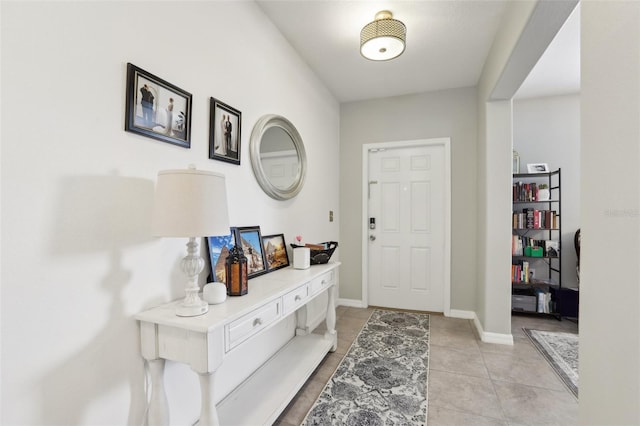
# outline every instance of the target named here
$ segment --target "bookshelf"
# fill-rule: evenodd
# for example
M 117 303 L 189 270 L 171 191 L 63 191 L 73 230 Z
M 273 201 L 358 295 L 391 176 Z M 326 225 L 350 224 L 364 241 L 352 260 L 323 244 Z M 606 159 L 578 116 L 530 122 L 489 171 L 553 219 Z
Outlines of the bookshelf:
M 561 171 L 559 167 L 556 171 L 537 173 L 523 173 L 513 174 L 512 217 L 512 263 L 511 267 L 512 297 L 512 312 L 551 316 L 560 319 L 559 311 L 562 283 L 561 260 Z

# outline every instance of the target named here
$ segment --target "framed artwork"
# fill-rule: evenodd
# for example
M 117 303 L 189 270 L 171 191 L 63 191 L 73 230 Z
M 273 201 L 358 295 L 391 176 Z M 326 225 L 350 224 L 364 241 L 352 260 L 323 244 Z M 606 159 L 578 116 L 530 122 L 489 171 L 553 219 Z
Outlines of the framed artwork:
M 240 165 L 241 153 L 241 112 L 234 108 L 212 97 L 210 100 L 210 128 L 209 151 L 209 158 Z
M 226 283 L 225 263 L 230 250 L 234 247 L 235 241 L 234 228 L 233 227 L 228 235 L 218 236 L 210 236 L 206 237 L 211 267 L 211 271 L 214 282 L 219 282 Z
M 527 164 L 527 167 L 528 173 L 547 173 L 549 172 L 549 168 L 547 164 L 545 163 L 534 163 L 532 164 Z
M 264 257 L 266 262 L 267 270 L 269 272 L 289 266 L 289 259 L 283 234 L 275 234 L 275 235 L 262 236 L 262 242 Z
M 244 254 L 247 258 L 248 271 L 247 275 L 249 279 L 263 274 L 267 272 L 266 264 L 262 247 L 262 240 L 259 226 L 253 226 L 249 227 L 239 227 L 235 229 L 235 239 L 236 245 L 240 246 L 243 250 Z
M 126 106 L 125 131 L 131 132 L 190 149 L 191 135 L 192 95 L 172 84 L 128 62 L 127 67 Z

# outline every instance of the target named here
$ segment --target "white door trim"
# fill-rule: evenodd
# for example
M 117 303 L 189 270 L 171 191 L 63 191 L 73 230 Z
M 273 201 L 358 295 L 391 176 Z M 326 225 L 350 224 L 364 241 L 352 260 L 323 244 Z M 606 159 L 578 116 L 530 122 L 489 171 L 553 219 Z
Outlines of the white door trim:
M 450 137 L 437 138 L 364 144 L 362 148 L 362 216 L 361 220 L 362 248 L 362 303 L 363 307 L 368 307 L 368 272 L 369 268 L 368 259 L 369 242 L 368 237 L 368 223 L 369 169 L 368 154 L 370 149 L 398 148 L 440 145 L 444 148 L 444 251 L 444 263 L 443 267 L 444 277 L 444 298 L 443 302 L 444 315 L 450 316 L 450 295 L 451 291 L 450 280 L 451 238 L 451 158 Z

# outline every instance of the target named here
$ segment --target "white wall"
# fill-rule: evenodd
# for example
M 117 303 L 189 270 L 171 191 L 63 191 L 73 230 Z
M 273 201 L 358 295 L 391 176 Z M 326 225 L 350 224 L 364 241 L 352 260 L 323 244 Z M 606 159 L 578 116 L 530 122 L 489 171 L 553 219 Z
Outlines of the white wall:
M 341 191 L 340 198 L 342 217 L 340 233 L 343 265 L 341 269 L 341 298 L 361 300 L 362 228 L 362 144 L 421 139 L 440 137 L 451 137 L 452 181 L 452 204 L 451 309 L 474 311 L 475 307 L 475 239 L 476 191 L 474 185 L 476 169 L 476 101 L 474 88 L 457 89 L 341 104 L 341 145 L 340 149 Z
M 581 165 L 582 169 L 581 192 L 582 231 L 580 301 L 580 407 L 579 420 L 581 425 L 640 425 L 640 296 L 640 182 L 640 124 L 640 2 L 582 2 L 581 15 Z
M 502 21 L 503 25 L 496 36 L 478 84 L 479 145 L 478 182 L 479 187 L 478 194 L 478 317 L 480 325 L 491 335 L 482 334 L 483 341 L 487 338 L 506 341 L 511 340 L 511 328 L 510 321 L 511 303 L 509 278 L 511 229 L 510 224 L 511 206 L 511 168 L 513 140 L 513 109 L 511 99 L 575 7 L 577 0 L 560 2 L 532 1 L 510 2 Z
M 492 93 L 500 81 L 509 59 L 523 30 L 535 7 L 535 1 L 510 2 L 502 21 L 503 25 L 496 36 L 478 84 L 478 163 L 477 186 L 478 190 L 477 241 L 478 288 L 477 315 L 480 323 L 485 331 L 510 336 L 511 332 L 510 317 L 511 307 L 509 271 L 510 259 L 509 245 L 511 230 L 505 223 L 510 223 L 511 194 L 510 175 L 512 137 L 511 102 L 506 100 L 491 102 Z
M 547 163 L 552 171 L 561 168 L 562 234 L 562 247 L 561 254 L 563 287 L 577 287 L 576 264 L 576 253 L 574 247 L 574 234 L 580 226 L 580 98 L 578 94 L 518 100 L 513 102 L 513 147 L 520 155 L 521 172 L 525 174 L 527 163 Z M 539 269 L 546 274 L 546 268 L 540 265 Z
M 184 240 L 151 238 L 148 223 L 156 174 L 160 169 L 185 167 L 192 162 L 199 168 L 226 173 L 231 223 L 235 226 L 260 225 L 264 234 L 283 232 L 288 242 L 299 233 L 308 241 L 338 240 L 339 220 L 328 223 L 328 210 L 338 211 L 339 106 L 253 2 L 2 2 L 2 424 L 142 424 L 145 407 L 145 374 L 139 353 L 138 326 L 131 316 L 143 309 L 183 295 L 183 281 L 178 263 L 184 252 Z M 188 150 L 123 131 L 126 63 L 132 63 L 193 93 L 192 147 Z M 265 113 L 282 114 L 295 124 L 304 140 L 310 165 L 305 187 L 296 199 L 282 203 L 268 198 L 259 188 L 250 169 L 248 143 L 253 124 Z M 242 111 L 242 165 L 238 166 L 208 159 L 209 96 L 217 98 Z M 169 363 L 166 374 L 173 424 L 187 424 L 196 420 L 200 394 L 196 378 L 187 367 Z M 255 350 L 256 357 L 269 355 Z

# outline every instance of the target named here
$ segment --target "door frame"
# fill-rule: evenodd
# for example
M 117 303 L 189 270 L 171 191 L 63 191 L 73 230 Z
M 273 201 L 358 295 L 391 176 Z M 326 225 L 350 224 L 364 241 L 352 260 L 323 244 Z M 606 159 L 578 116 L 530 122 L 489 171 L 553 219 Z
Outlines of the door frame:
M 362 305 L 368 308 L 368 291 L 369 245 L 368 230 L 369 174 L 369 151 L 375 149 L 389 149 L 441 145 L 444 149 L 444 224 L 444 239 L 443 268 L 444 284 L 443 293 L 444 297 L 443 304 L 443 312 L 445 316 L 450 316 L 451 282 L 450 283 L 451 265 L 451 152 L 451 141 L 449 137 L 437 138 L 362 144 L 362 216 L 361 220 L 362 232 Z

